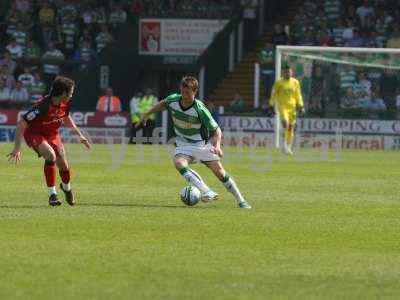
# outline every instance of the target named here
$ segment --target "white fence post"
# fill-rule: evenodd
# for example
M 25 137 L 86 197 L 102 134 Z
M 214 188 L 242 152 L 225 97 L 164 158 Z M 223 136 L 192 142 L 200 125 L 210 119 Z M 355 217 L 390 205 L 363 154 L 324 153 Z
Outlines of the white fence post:
M 168 140 L 168 112 L 169 111 L 165 110 L 162 113 L 162 144 L 167 144 Z
M 277 102 L 274 103 L 276 103 L 274 109 L 275 109 L 274 128 L 275 126 L 274 135 L 275 148 L 279 148 L 280 146 L 280 123 L 279 108 Z M 278 46 L 276 50 L 275 72 L 275 81 L 279 80 L 281 76 L 281 59 L 282 55 L 279 46 Z
M 200 98 L 203 102 L 204 101 L 205 95 L 205 68 L 204 66 L 200 68 L 199 75 L 199 100 Z
M 260 97 L 259 92 L 260 73 L 260 66 L 258 62 L 257 61 L 254 65 L 254 108 L 258 108 L 260 103 L 259 98 Z
M 237 50 L 238 52 L 238 58 L 237 58 L 239 62 L 243 59 L 243 37 L 244 23 L 245 22 L 241 21 L 238 26 L 238 36 L 237 40 L 238 46 Z
M 235 32 L 233 32 L 230 34 L 229 41 L 229 72 L 231 72 L 234 70 L 235 54 Z
M 260 37 L 263 33 L 264 29 L 264 10 L 265 0 L 260 0 L 259 3 L 259 23 L 258 34 Z

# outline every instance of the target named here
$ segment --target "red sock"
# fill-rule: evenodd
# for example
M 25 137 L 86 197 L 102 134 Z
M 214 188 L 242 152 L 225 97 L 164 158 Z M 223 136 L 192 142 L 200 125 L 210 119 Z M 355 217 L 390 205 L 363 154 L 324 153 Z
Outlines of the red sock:
M 55 186 L 56 176 L 56 171 L 55 162 L 53 161 L 47 161 L 46 159 L 44 166 L 44 172 L 46 180 L 47 185 L 48 187 L 52 187 Z
M 66 170 L 59 170 L 59 174 L 62 180 L 62 182 L 66 184 L 70 182 L 70 170 L 68 169 Z

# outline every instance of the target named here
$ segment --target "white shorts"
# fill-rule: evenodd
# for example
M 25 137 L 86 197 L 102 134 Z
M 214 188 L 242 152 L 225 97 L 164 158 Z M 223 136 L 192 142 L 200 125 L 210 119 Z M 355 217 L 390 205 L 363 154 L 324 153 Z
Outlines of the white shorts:
M 220 157 L 216 154 L 212 152 L 211 152 L 213 147 L 212 145 L 208 143 L 207 145 L 201 146 L 193 145 L 177 146 L 175 150 L 174 156 L 181 154 L 188 156 L 193 157 L 193 163 L 198 162 L 220 161 Z

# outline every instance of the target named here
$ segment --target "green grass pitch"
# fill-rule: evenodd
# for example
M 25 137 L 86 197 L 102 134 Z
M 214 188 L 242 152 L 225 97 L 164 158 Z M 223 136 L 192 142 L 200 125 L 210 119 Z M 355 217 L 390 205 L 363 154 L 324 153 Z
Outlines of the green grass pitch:
M 73 186 L 78 204 L 73 208 L 65 204 L 55 208 L 47 206 L 47 194 L 42 173 L 43 161 L 36 158 L 31 150 L 24 148 L 22 165 L 9 165 L 5 156 L 13 146 L 1 144 L 0 150 L 0 299 L 400 299 L 400 154 L 396 152 L 344 151 L 336 161 L 332 155 L 323 160 L 303 160 L 282 157 L 277 153 L 265 155 L 267 161 L 258 161 L 247 151 L 228 155 L 225 165 L 253 207 L 251 211 L 237 209 L 232 197 L 203 165 L 194 167 L 222 198 L 215 203 L 186 207 L 180 202 L 178 195 L 185 182 L 173 168 L 166 149 L 158 146 L 153 154 L 148 147 L 95 145 L 89 153 L 80 145 L 66 145 L 73 172 Z M 300 153 L 300 157 L 312 157 L 309 149 Z

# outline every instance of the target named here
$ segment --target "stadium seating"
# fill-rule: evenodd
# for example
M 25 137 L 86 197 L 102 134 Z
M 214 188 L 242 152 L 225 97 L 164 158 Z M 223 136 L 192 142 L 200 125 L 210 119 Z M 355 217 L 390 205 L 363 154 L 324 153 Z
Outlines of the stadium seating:
M 40 91 L 44 91 L 56 74 L 66 74 L 73 77 L 78 73 L 96 62 L 107 45 L 117 42 L 120 37 L 124 25 L 134 24 L 141 17 L 206 18 L 229 18 L 237 7 L 237 1 L 215 0 L 199 0 L 195 1 L 183 0 L 156 1 L 132 0 L 117 1 L 71 0 L 39 1 L 29 0 L 7 0 L 0 3 L 0 77 L 11 91 L 20 76 L 24 74 L 24 67 L 29 67 L 32 77 L 36 78 L 35 84 L 26 83 L 31 101 L 38 98 L 37 86 L 41 86 Z M 216 89 L 208 97 L 218 105 L 228 107 L 235 92 L 240 93 L 246 103 L 246 107 L 251 110 L 254 96 L 253 65 L 258 59 L 258 55 L 265 42 L 273 40 L 273 26 L 278 22 L 286 26 L 289 44 L 294 45 L 377 47 L 400 47 L 398 31 L 392 29 L 398 28 L 399 12 L 391 10 L 395 1 L 370 1 L 370 7 L 363 7 L 363 1 L 323 1 L 317 2 L 292 0 L 279 15 L 279 20 L 270 13 L 265 25 L 266 33 L 248 53 L 244 60 L 235 66 L 235 70 L 222 80 Z M 388 109 L 395 109 L 394 100 L 385 101 Z M 260 91 L 263 99 L 267 98 L 261 82 Z M 338 101 L 335 105 L 344 111 L 343 105 Z M 0 107 L 4 103 L 0 98 Z
M 279 15 L 279 20 L 276 18 L 267 20 L 265 35 L 258 42 L 256 49 L 249 52 L 243 61 L 235 66 L 235 70 L 226 77 L 211 94 L 210 98 L 220 105 L 227 107 L 232 99 L 233 92 L 239 92 L 245 99 L 249 108 L 253 107 L 254 88 L 253 79 L 254 63 L 258 61 L 259 54 L 267 41 L 273 42 L 273 27 L 279 23 L 286 26 L 288 37 L 288 45 L 321 46 L 375 47 L 380 48 L 388 46 L 396 48 L 400 47 L 400 36 L 397 32 L 399 16 L 398 10 L 393 11 L 394 1 L 369 1 L 370 7 L 363 7 L 364 1 L 330 1 L 291 1 L 284 15 Z M 335 113 L 339 112 L 348 117 L 360 117 L 360 110 L 342 108 L 339 95 L 337 101 L 332 107 Z M 384 101 L 388 110 L 395 110 L 395 103 L 393 95 Z M 264 95 L 263 82 L 260 80 L 260 93 L 265 100 L 270 95 Z M 323 116 L 324 112 L 311 108 L 310 112 L 318 116 Z M 380 83 L 374 81 L 373 88 Z M 400 80 L 397 74 L 397 83 Z M 382 116 L 386 114 L 378 114 Z
M 78 72 L 86 68 L 97 59 L 108 45 L 117 41 L 120 36 L 122 27 L 126 24 L 137 22 L 139 17 L 209 18 L 226 18 L 230 16 L 235 6 L 228 1 L 223 0 L 191 1 L 183 0 L 159 1 L 129 0 L 125 1 L 63 0 L 48 1 L 20 0 L 10 0 L 0 2 L 0 65 L 7 64 L 3 58 L 11 55 L 13 64 L 15 65 L 8 75 L 5 70 L 0 70 L 0 77 L 5 80 L 10 90 L 14 89 L 15 81 L 24 71 L 24 67 L 29 67 L 33 73 L 37 73 L 41 83 L 48 86 L 53 77 L 58 74 L 65 74 L 73 77 Z M 27 86 L 28 91 L 35 90 L 32 100 L 37 96 L 37 91 L 32 86 Z M 4 103 L 0 98 L 0 107 Z M 9 74 L 13 79 L 7 80 Z

